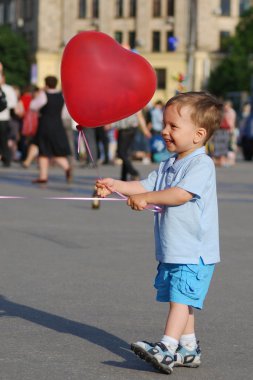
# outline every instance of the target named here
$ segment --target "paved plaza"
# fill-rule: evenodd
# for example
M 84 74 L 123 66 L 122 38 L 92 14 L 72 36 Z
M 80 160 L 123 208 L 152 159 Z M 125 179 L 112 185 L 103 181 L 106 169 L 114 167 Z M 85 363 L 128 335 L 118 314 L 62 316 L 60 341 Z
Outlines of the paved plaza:
M 0 200 L 0 380 L 150 380 L 167 378 L 138 358 L 129 350 L 131 341 L 144 340 L 157 341 L 162 337 L 168 306 L 156 302 L 153 281 L 156 269 L 153 250 L 153 216 L 151 211 L 134 212 L 122 202 L 104 202 L 98 210 L 93 210 L 90 202 L 54 200 L 44 199 L 50 197 L 90 197 L 98 172 L 94 169 L 76 167 L 73 185 L 66 185 L 61 169 L 51 168 L 49 185 L 37 186 L 30 184 L 37 174 L 36 166 L 26 171 L 16 164 L 9 169 L 0 168 L 0 196 L 23 196 L 27 199 Z M 175 368 L 171 380 L 253 380 L 252 339 L 253 311 L 253 162 L 238 162 L 234 168 L 217 168 L 222 261 L 217 267 L 204 311 L 197 312 L 197 335 L 200 340 L 203 354 L 201 367 L 197 369 Z M 99 175 L 119 177 L 119 166 L 99 166 Z M 142 177 L 156 166 L 137 164 Z

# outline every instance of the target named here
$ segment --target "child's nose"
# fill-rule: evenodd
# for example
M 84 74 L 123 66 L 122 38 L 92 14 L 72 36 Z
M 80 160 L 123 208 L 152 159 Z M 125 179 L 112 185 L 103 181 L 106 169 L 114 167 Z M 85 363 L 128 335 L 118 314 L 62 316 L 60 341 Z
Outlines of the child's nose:
M 162 134 L 167 134 L 171 131 L 170 130 L 169 126 L 166 126 L 165 124 L 163 131 L 162 129 Z

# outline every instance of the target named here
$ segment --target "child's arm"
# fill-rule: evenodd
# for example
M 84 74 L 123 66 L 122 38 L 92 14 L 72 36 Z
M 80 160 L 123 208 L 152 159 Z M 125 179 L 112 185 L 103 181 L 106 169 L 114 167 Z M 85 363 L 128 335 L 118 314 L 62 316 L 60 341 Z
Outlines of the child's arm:
M 104 179 L 100 179 L 96 181 L 96 190 L 98 195 L 102 197 L 105 197 L 110 194 L 114 192 L 118 192 L 128 196 L 135 194 L 140 194 L 145 192 L 146 190 L 145 189 L 140 182 L 141 181 L 127 181 L 127 182 L 119 180 L 116 180 L 112 178 L 106 178 Z
M 159 191 L 146 192 L 141 194 L 131 195 L 128 200 L 128 204 L 132 209 L 140 211 L 144 210 L 147 206 L 149 204 L 163 205 L 170 206 L 177 206 L 183 204 L 187 202 L 193 198 L 193 194 L 185 190 L 178 187 L 174 187 Z

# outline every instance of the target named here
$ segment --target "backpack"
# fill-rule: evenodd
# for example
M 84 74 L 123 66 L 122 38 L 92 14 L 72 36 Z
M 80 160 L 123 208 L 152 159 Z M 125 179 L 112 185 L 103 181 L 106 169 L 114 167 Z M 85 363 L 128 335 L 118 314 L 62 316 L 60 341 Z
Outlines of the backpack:
M 220 127 L 221 129 L 230 130 L 230 126 L 226 118 L 226 117 L 223 116 Z
M 34 136 L 36 134 L 38 126 L 38 112 L 30 109 L 28 109 L 24 116 L 23 121 L 22 132 L 21 132 L 23 136 L 30 137 Z

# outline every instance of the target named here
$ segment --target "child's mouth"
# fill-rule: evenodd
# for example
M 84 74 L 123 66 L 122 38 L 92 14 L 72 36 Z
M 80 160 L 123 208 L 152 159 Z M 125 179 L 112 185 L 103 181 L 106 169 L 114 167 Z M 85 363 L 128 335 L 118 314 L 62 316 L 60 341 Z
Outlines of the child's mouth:
M 166 144 L 172 144 L 173 142 L 173 140 L 171 139 L 166 138 L 164 139 Z

